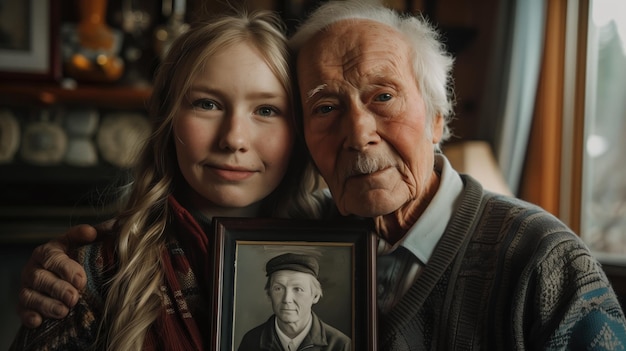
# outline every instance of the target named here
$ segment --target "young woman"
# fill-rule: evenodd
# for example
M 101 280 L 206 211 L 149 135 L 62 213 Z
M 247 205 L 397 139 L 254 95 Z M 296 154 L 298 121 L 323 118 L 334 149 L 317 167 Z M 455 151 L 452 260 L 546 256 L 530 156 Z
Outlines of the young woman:
M 215 216 L 317 217 L 322 213 L 323 201 L 312 196 L 316 179 L 310 170 L 303 141 L 295 137 L 292 116 L 292 95 L 286 41 L 280 20 L 268 11 L 217 17 L 213 21 L 195 26 L 173 44 L 157 73 L 149 106 L 149 114 L 154 119 L 153 132 L 136 167 L 126 205 L 116 218 L 112 233 L 100 242 L 80 248 L 74 255 L 87 271 L 88 283 L 78 303 L 65 319 L 47 320 L 37 329 L 20 329 L 11 350 L 96 348 L 110 350 L 140 350 L 144 349 L 199 350 L 208 348 L 211 307 L 207 297 L 211 296 L 210 276 L 212 261 L 209 252 L 210 220 Z

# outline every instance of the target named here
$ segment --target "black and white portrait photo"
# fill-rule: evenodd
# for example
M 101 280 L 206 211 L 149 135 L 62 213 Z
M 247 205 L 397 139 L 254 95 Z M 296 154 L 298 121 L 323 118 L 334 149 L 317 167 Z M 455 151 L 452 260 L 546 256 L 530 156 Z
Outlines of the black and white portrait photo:
M 353 288 L 352 284 L 353 264 L 351 247 L 346 245 L 240 245 L 237 251 L 237 259 L 235 273 L 235 285 L 233 345 L 239 345 L 237 350 L 250 350 L 261 349 L 261 342 L 264 347 L 279 350 L 295 350 L 303 343 L 309 343 L 313 345 L 328 345 L 326 350 L 351 350 L 353 307 Z

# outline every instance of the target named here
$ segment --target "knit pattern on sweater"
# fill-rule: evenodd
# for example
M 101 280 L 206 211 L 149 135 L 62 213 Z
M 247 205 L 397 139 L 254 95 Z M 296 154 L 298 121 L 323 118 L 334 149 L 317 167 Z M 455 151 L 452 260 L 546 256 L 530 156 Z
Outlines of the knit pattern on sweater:
M 626 346 L 626 321 L 617 299 L 600 265 L 577 235 L 551 214 L 538 207 L 517 199 L 486 193 L 472 177 L 462 176 L 465 186 L 457 212 L 451 220 L 431 259 L 414 285 L 395 308 L 387 315 L 380 316 L 379 349 L 399 351 L 408 350 L 624 350 Z

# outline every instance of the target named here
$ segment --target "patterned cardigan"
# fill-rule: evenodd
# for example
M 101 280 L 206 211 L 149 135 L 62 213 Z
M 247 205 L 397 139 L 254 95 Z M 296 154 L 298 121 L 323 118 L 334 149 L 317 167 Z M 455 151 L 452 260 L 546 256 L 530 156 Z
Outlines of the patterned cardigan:
M 552 215 L 540 208 L 517 199 L 497 195 L 483 190 L 479 183 L 469 176 L 461 175 L 465 186 L 455 212 L 433 254 L 420 276 L 404 297 L 387 315 L 379 316 L 379 350 L 624 350 L 626 346 L 626 320 L 617 298 L 600 265 L 577 235 Z

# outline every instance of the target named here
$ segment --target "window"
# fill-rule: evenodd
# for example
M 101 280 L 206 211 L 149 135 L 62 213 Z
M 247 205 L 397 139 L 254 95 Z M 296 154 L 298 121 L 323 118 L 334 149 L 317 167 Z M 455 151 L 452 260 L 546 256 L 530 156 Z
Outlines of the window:
M 584 108 L 578 134 L 582 141 L 578 150 L 582 154 L 580 164 L 580 235 L 591 249 L 601 260 L 626 264 L 626 3 L 622 0 L 589 0 L 588 13 L 581 12 L 579 16 L 587 15 L 586 38 L 584 85 Z

